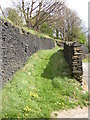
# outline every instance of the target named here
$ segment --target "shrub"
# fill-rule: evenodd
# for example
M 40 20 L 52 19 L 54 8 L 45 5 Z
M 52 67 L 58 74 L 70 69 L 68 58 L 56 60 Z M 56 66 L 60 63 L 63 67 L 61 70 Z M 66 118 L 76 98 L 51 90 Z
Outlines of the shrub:
M 47 23 L 43 23 L 40 27 L 40 31 L 43 33 L 47 34 L 51 37 L 53 37 L 53 32 L 52 27 L 51 29 Z
M 23 25 L 23 21 L 22 17 L 20 17 L 18 12 L 15 10 L 17 9 L 9 8 L 7 10 L 7 18 L 12 21 L 15 25 L 19 25 L 22 26 Z
M 78 42 L 82 44 L 85 44 L 87 40 L 87 39 L 84 32 L 80 32 L 80 34 L 78 38 Z

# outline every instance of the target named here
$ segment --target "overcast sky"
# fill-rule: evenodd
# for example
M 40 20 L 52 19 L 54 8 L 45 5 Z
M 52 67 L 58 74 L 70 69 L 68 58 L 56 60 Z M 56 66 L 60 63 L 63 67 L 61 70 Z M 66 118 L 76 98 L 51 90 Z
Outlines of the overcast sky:
M 67 0 L 67 3 L 70 8 L 76 10 L 78 14 L 83 21 L 85 26 L 87 27 L 88 25 L 88 3 L 90 0 Z
M 88 3 L 90 0 L 65 0 L 67 1 L 67 5 L 72 9 L 76 10 L 81 19 L 82 19 L 84 23 L 83 23 L 87 28 L 88 24 Z M 2 7 L 3 8 L 11 6 L 11 0 L 0 0 L 0 3 Z

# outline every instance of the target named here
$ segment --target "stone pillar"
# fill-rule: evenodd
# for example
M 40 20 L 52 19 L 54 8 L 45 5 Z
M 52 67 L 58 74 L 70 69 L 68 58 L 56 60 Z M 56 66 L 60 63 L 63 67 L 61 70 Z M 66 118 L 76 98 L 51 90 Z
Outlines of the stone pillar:
M 71 73 L 73 77 L 81 83 L 82 83 L 82 77 L 83 73 L 82 64 L 82 49 L 81 44 L 80 44 L 76 42 L 67 42 L 69 43 L 64 43 L 64 55 L 66 60 L 69 64 L 71 69 Z
M 81 48 L 82 45 L 76 42 L 75 42 L 71 45 L 72 49 L 72 74 L 74 77 L 75 78 L 81 83 L 82 83 L 82 77 L 83 73 L 82 64 L 82 56 L 83 52 L 82 51 L 82 46 Z

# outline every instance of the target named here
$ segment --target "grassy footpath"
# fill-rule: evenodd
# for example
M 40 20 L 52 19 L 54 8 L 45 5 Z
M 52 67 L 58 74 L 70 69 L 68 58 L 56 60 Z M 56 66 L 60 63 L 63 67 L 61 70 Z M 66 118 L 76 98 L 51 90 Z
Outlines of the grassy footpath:
M 74 108 L 75 106 L 82 105 L 80 106 L 87 105 L 88 94 L 89 93 L 85 94 L 82 92 L 82 88 L 80 87 L 78 82 L 70 76 L 70 72 L 69 67 L 64 58 L 62 49 L 55 48 L 51 50 L 47 50 L 39 51 L 30 57 L 25 66 L 14 75 L 12 81 L 8 82 L 8 84 L 7 85 L 3 87 L 2 94 L 2 108 L 3 106 L 2 113 L 2 118 L 50 118 L 51 113 L 56 110 Z

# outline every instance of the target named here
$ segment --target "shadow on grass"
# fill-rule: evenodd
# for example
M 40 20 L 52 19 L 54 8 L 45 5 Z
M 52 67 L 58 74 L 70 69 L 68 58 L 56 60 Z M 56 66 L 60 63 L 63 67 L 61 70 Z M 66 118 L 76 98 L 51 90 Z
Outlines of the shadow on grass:
M 59 77 L 63 78 L 66 77 L 71 78 L 70 72 L 71 74 L 70 69 L 70 68 L 64 57 L 63 50 L 60 50 L 58 51 L 52 55 L 49 62 L 47 66 L 44 70 L 41 76 L 48 79 L 54 79 L 55 77 Z

